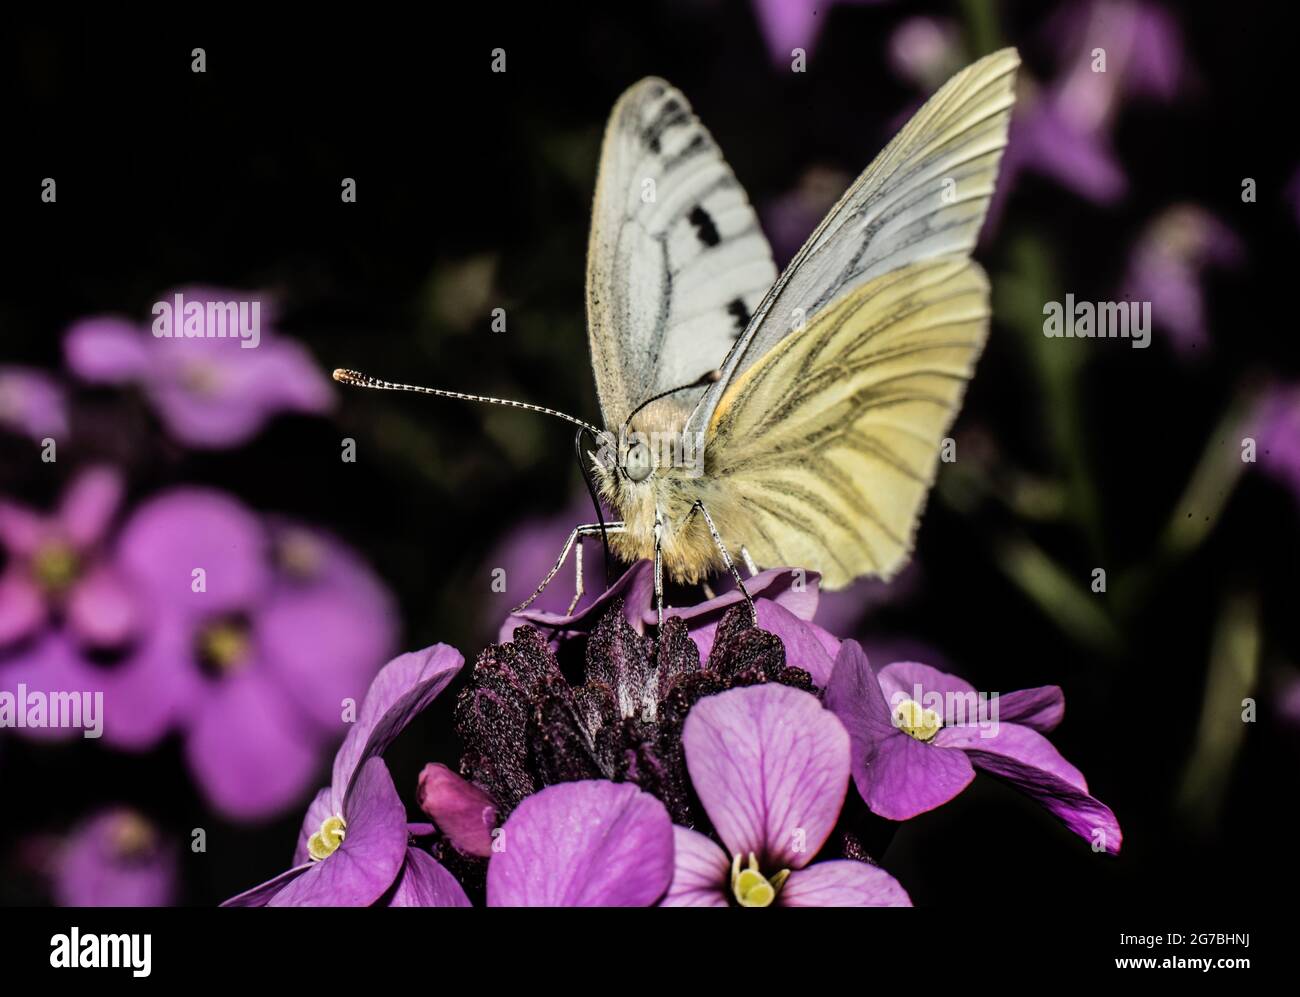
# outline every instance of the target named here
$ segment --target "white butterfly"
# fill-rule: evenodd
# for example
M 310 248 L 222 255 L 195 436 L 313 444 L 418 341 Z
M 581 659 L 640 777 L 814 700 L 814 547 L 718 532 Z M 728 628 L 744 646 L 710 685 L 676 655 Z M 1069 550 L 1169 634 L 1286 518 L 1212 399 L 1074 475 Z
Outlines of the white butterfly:
M 607 127 L 597 182 L 588 254 L 587 313 L 593 366 L 605 430 L 539 406 L 502 402 L 559 416 L 598 435 L 604 445 L 589 457 L 599 494 L 621 517 L 613 523 L 578 525 L 528 606 L 553 578 L 576 545 L 581 596 L 581 537 L 604 533 L 623 560 L 653 558 L 661 622 L 663 570 L 678 582 L 698 582 L 723 567 L 745 588 L 729 551 L 739 551 L 748 567 L 794 565 L 817 571 L 832 589 L 863 575 L 891 576 L 905 562 L 946 434 L 988 333 L 989 293 L 985 273 L 970 258 L 992 194 L 1014 100 L 1015 49 L 985 57 L 953 77 L 926 103 L 842 197 L 779 278 L 755 213 L 721 153 L 680 92 L 658 78 L 643 79 L 619 98 Z M 336 379 L 362 385 L 473 399 L 480 397 L 375 380 L 351 371 L 335 371 Z

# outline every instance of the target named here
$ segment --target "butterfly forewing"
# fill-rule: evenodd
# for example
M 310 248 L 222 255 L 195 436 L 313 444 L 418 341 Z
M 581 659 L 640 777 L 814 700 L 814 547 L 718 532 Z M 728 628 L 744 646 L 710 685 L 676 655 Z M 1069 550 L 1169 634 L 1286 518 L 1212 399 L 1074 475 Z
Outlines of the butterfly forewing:
M 748 324 L 755 308 L 777 276 L 771 252 L 748 200 L 713 140 L 679 91 L 657 78 L 648 78 L 631 87 L 615 105 L 606 131 L 596 188 L 588 257 L 587 304 L 590 345 L 599 398 L 606 426 L 617 429 L 636 406 L 654 394 L 689 383 L 717 367 Z M 680 413 L 678 429 L 704 390 L 700 388 L 674 396 L 669 404 Z
M 912 263 L 973 249 L 993 191 L 1014 98 L 1014 78 L 1019 59 L 1014 49 L 1004 49 L 978 61 L 952 78 L 927 102 L 852 185 L 761 302 L 749 326 L 723 364 L 721 379 L 704 395 L 690 417 L 689 430 L 707 427 L 721 398 L 739 376 L 762 359 L 771 348 L 840 297 L 876 277 Z

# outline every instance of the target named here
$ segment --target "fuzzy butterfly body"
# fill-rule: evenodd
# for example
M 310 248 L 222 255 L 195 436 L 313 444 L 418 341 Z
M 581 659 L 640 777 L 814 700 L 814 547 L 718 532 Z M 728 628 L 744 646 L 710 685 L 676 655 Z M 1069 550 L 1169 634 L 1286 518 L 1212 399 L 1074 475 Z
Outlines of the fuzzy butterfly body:
M 661 555 L 664 569 L 677 581 L 696 582 L 729 565 L 725 550 L 743 550 L 762 566 L 795 565 L 818 571 L 830 588 L 864 575 L 890 576 L 905 562 L 946 434 L 987 335 L 990 293 L 983 272 L 970 258 L 993 191 L 1014 97 L 1015 50 L 1002 50 L 973 64 L 942 87 L 854 183 L 778 279 L 752 208 L 716 146 L 679 92 L 653 77 L 635 85 L 618 101 L 607 128 L 595 198 L 588 264 L 587 311 L 593 365 L 605 425 L 617 439 L 618 460 L 593 460 L 601 496 L 622 518 L 609 543 L 625 561 Z M 703 465 L 672 460 L 674 439 L 702 447 Z M 641 439 L 650 441 L 650 473 L 627 473 L 645 454 L 633 449 Z

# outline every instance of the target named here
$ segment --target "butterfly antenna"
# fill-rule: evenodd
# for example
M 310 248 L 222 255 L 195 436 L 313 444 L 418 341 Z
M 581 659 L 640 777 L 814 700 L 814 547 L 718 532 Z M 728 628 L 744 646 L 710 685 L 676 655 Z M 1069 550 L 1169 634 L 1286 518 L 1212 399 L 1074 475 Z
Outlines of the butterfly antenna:
M 600 528 L 604 555 L 605 579 L 605 587 L 609 588 L 612 583 L 612 562 L 607 529 L 603 514 L 603 510 L 598 493 L 587 466 L 584 456 L 582 445 L 582 441 L 585 430 L 579 429 L 574 439 L 575 452 L 580 470 L 592 501 Z M 596 437 L 597 445 L 601 441 Z
M 406 391 L 426 394 L 442 397 L 501 405 L 546 414 L 566 421 L 599 437 L 601 432 L 597 427 L 570 415 L 542 406 L 511 400 L 381 380 L 351 369 L 341 368 L 333 370 L 333 379 L 343 384 L 379 390 Z

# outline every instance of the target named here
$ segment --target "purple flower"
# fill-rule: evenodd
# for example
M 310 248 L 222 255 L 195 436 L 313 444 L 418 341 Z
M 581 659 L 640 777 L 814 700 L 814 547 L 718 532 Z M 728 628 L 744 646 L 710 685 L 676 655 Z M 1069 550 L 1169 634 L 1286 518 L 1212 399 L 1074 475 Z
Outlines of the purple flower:
M 43 371 L 19 366 L 0 367 L 0 425 L 39 441 L 47 437 L 56 438 L 66 437 L 68 431 L 68 419 L 64 391 L 56 381 Z
M 1271 388 L 1256 405 L 1252 430 L 1256 438 L 1258 463 L 1263 470 L 1289 488 L 1300 502 L 1300 383 Z
M 674 828 L 662 802 L 631 785 L 592 779 L 548 787 L 522 801 L 504 826 L 487 868 L 487 899 L 489 906 L 651 906 L 663 896 L 674 874 Z
M 407 824 L 406 813 L 382 756 L 387 747 L 447 685 L 463 665 L 463 657 L 451 647 L 441 644 L 395 658 L 379 672 L 367 693 L 358 718 L 335 757 L 331 785 L 317 793 L 304 818 L 292 869 L 225 902 L 224 906 L 366 906 L 382 902 L 390 906 L 470 906 L 457 880 L 430 855 L 409 843 L 412 835 L 425 829 Z
M 0 675 L 5 687 L 103 691 L 105 739 L 120 747 L 143 751 L 174 729 L 183 734 L 187 761 L 212 805 L 232 818 L 253 819 L 273 814 L 308 790 L 322 747 L 336 736 L 347 701 L 358 701 L 376 668 L 392 648 L 396 620 L 391 597 L 354 553 L 322 533 L 283 520 L 268 523 L 231 497 L 213 490 L 184 488 L 165 492 L 140 506 L 123 526 L 114 546 L 110 581 L 71 597 L 88 603 L 85 613 L 106 633 L 116 599 L 149 610 L 137 612 L 125 641 L 108 660 L 89 660 L 57 634 L 11 656 Z M 69 519 L 97 538 L 103 529 L 86 530 L 98 517 L 73 515 Z
M 1179 353 L 1187 354 L 1206 347 L 1209 342 L 1202 282 L 1204 270 L 1211 266 L 1236 267 L 1244 258 L 1244 248 L 1234 232 L 1205 210 L 1193 205 L 1179 205 L 1164 211 L 1140 236 L 1132 252 L 1122 294 L 1127 299 L 1151 302 L 1152 321 L 1173 334 L 1172 344 Z
M 1112 147 L 1111 131 L 1124 97 L 1144 97 L 1166 102 L 1175 98 L 1185 71 L 1180 34 L 1171 16 L 1154 5 L 1124 0 L 1100 0 L 1069 5 L 1049 26 L 1048 35 L 1066 51 L 1066 69 L 1056 80 L 1036 88 L 1026 75 L 1023 81 L 984 235 L 993 234 L 1017 177 L 1025 171 L 1042 174 L 1094 204 L 1110 205 L 1125 194 L 1128 183 Z M 1099 71 L 1095 50 L 1105 51 L 1105 71 Z
M 94 468 L 78 474 L 67 488 L 55 513 L 43 515 L 0 498 L 0 540 L 8 559 L 0 581 L 0 650 L 38 637 L 55 619 L 63 619 L 74 641 L 87 646 L 100 647 L 120 644 L 135 632 L 140 611 L 123 584 L 115 565 L 103 554 L 108 531 L 121 500 L 122 484 L 119 475 L 109 468 Z
M 1052 730 L 1060 721 L 1065 708 L 1060 688 L 1051 685 L 983 700 L 966 681 L 922 664 L 901 661 L 883 668 L 877 677 L 858 643 L 848 640 L 842 645 L 826 695 L 826 704 L 843 722 L 852 743 L 852 774 L 860 795 L 874 813 L 893 820 L 907 820 L 953 799 L 973 780 L 975 766 L 1001 777 L 1041 803 L 1072 830 L 1115 855 L 1120 849 L 1121 831 L 1112 811 L 1090 795 L 1082 773 L 1063 759 L 1040 732 Z
M 208 448 L 234 447 L 251 439 L 274 414 L 285 412 L 325 413 L 332 407 L 334 397 L 329 381 L 302 345 L 261 328 L 255 340 L 234 335 L 215 336 L 215 329 L 199 328 L 194 338 L 179 334 L 161 339 L 148 329 L 119 318 L 97 317 L 80 321 L 68 331 L 63 347 L 70 369 L 86 382 L 117 385 L 136 384 L 143 390 L 174 437 L 189 446 Z M 275 319 L 268 302 L 232 291 L 188 287 L 179 292 L 187 303 L 245 302 L 258 304 L 260 318 Z M 168 294 L 161 303 L 170 303 L 174 297 Z
M 848 3 L 870 3 L 876 0 L 754 0 L 754 6 L 761 31 L 767 43 L 773 64 L 779 69 L 789 70 L 793 49 L 800 48 L 810 55 L 834 5 Z
M 846 795 L 850 771 L 850 741 L 843 724 L 811 694 L 781 685 L 767 684 L 728 691 L 699 701 L 687 719 L 682 739 L 692 784 L 726 851 L 700 832 L 676 826 L 674 875 L 664 906 L 911 906 L 906 893 L 893 878 L 875 865 L 850 859 L 831 860 L 810 865 L 836 825 Z
M 65 907 L 152 907 L 169 905 L 175 900 L 177 871 L 177 851 L 173 843 L 165 842 L 153 824 L 139 814 L 125 807 L 113 807 L 99 813 L 74 830 L 61 846 L 55 859 L 53 888 L 55 904 Z
M 896 75 L 928 92 L 934 92 L 967 61 L 961 41 L 960 30 L 951 20 L 916 15 L 904 21 L 892 32 L 889 42 L 889 62 Z

